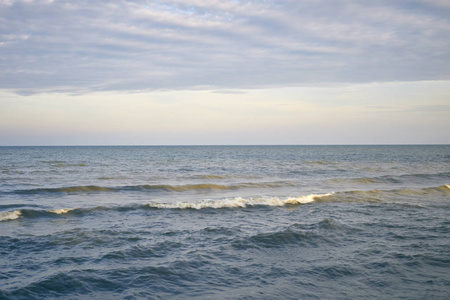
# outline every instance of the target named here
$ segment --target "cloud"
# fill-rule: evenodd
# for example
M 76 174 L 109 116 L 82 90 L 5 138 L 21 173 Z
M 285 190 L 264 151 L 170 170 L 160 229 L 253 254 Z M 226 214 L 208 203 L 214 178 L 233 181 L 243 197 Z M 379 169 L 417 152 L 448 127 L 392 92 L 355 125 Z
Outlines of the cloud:
M 450 112 L 450 105 L 422 105 L 418 106 L 414 106 L 412 109 L 411 107 L 411 111 L 418 112 Z
M 0 90 L 0 145 L 51 145 L 147 144 L 295 144 L 428 143 L 448 143 L 450 139 L 448 131 L 450 124 L 450 105 L 448 104 L 450 81 L 425 81 L 421 82 L 399 82 L 356 84 L 334 84 L 311 87 L 293 87 L 262 89 L 230 90 L 153 91 L 148 93 L 110 92 L 86 92 L 82 96 L 65 92 L 42 93 L 27 97 Z
M 450 112 L 450 105 L 417 105 L 413 106 L 406 106 L 402 107 L 394 106 L 368 106 L 369 111 L 367 112 L 374 113 L 402 113 L 400 114 L 409 113 L 431 113 L 429 112 L 442 113 L 448 115 L 448 112 Z
M 215 91 L 212 91 L 212 93 L 219 94 L 231 94 L 231 95 L 246 94 L 247 92 L 248 91 L 237 90 L 219 90 Z
M 450 20 L 446 2 L 437 0 L 383 1 L 366 2 L 347 0 L 326 1 L 314 0 L 257 1 L 213 0 L 209 1 L 189 0 L 147 1 L 106 1 L 31 0 L 25 1 L 1 0 L 0 5 L 0 88 L 23 94 L 30 94 L 55 91 L 61 92 L 84 93 L 95 91 L 133 91 L 198 89 L 225 90 L 305 85 L 333 82 L 410 81 L 449 79 Z

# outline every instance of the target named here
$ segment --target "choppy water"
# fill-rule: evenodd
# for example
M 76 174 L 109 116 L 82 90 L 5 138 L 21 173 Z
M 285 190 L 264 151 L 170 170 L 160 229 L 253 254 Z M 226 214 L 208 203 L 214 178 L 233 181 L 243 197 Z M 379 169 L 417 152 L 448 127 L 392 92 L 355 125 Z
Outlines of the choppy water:
M 162 147 L 0 147 L 0 299 L 287 299 L 449 299 L 450 290 L 450 146 L 244 146 Z

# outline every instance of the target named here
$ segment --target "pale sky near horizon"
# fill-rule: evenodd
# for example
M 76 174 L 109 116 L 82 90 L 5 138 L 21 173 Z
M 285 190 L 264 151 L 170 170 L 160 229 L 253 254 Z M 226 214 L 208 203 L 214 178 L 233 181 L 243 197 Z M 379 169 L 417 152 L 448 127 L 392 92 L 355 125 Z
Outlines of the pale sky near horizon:
M 271 0 L 249 1 L 229 0 L 107 1 L 29 0 L 0 0 L 0 145 L 198 145 L 221 144 L 450 144 L 450 0 L 383 0 L 367 1 L 345 0 Z

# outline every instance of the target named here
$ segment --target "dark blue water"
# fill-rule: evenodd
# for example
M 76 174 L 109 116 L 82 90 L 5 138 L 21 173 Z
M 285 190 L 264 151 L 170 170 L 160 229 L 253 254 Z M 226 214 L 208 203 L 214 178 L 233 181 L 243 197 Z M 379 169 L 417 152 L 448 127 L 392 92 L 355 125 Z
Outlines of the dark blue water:
M 325 299 L 449 299 L 450 292 L 450 146 L 241 146 L 167 147 L 0 147 L 0 299 Z

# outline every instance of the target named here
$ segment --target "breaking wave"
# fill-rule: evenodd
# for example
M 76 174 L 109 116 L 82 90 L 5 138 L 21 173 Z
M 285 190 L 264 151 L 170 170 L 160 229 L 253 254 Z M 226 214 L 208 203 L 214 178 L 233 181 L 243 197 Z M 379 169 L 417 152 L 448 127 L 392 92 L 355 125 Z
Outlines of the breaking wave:
M 20 216 L 21 218 L 22 212 L 19 210 L 15 210 L 13 211 L 0 213 L 0 221 L 14 220 L 19 218 Z
M 53 209 L 48 211 L 55 214 L 64 214 L 69 213 L 69 212 L 74 210 L 75 209 L 65 208 L 63 209 Z
M 241 208 L 259 206 L 276 206 L 297 205 L 309 203 L 323 197 L 331 196 L 332 192 L 327 194 L 313 194 L 305 196 L 295 197 L 290 197 L 283 199 L 274 197 L 272 198 L 249 198 L 247 199 L 239 197 L 222 200 L 209 200 L 194 202 L 161 203 L 153 202 L 140 205 L 118 206 L 105 207 L 101 206 L 89 208 L 66 208 L 45 210 L 31 209 L 22 209 L 6 212 L 0 214 L 0 221 L 5 221 L 17 219 L 21 217 L 33 218 L 40 217 L 55 217 L 59 215 L 73 214 L 80 215 L 96 211 L 106 211 L 110 210 L 117 211 L 124 211 L 153 208 L 154 209 L 205 209 L 209 208 L 213 209 L 228 208 Z
M 295 197 L 290 197 L 285 199 L 275 198 L 254 198 L 246 199 L 241 197 L 223 200 L 213 200 L 194 202 L 163 203 L 150 203 L 146 206 L 157 208 L 174 209 L 197 209 L 212 208 L 216 209 L 221 208 L 244 208 L 250 206 L 277 206 L 296 205 L 309 203 L 314 201 L 319 198 L 330 196 L 333 194 L 329 193 L 327 194 L 319 194 L 317 195 L 313 194 L 305 196 Z
M 392 190 L 367 190 L 369 191 L 358 190 L 334 192 L 321 194 L 313 194 L 295 197 L 288 197 L 284 198 L 272 197 L 246 198 L 238 197 L 219 200 L 208 200 L 193 202 L 184 202 L 168 203 L 152 202 L 144 204 L 133 204 L 126 206 L 101 206 L 86 208 L 63 208 L 46 210 L 32 209 L 17 209 L 0 213 L 0 221 L 8 221 L 23 218 L 56 217 L 63 215 L 82 215 L 91 213 L 97 211 L 115 211 L 119 212 L 126 211 L 144 209 L 193 209 L 195 210 L 208 209 L 241 208 L 262 206 L 273 207 L 279 207 L 293 205 L 298 205 L 316 202 L 388 202 L 397 203 L 404 195 L 409 200 L 413 195 L 420 201 L 426 196 L 442 196 L 446 197 L 450 196 L 450 185 L 442 185 L 442 186 L 417 189 L 407 188 Z

